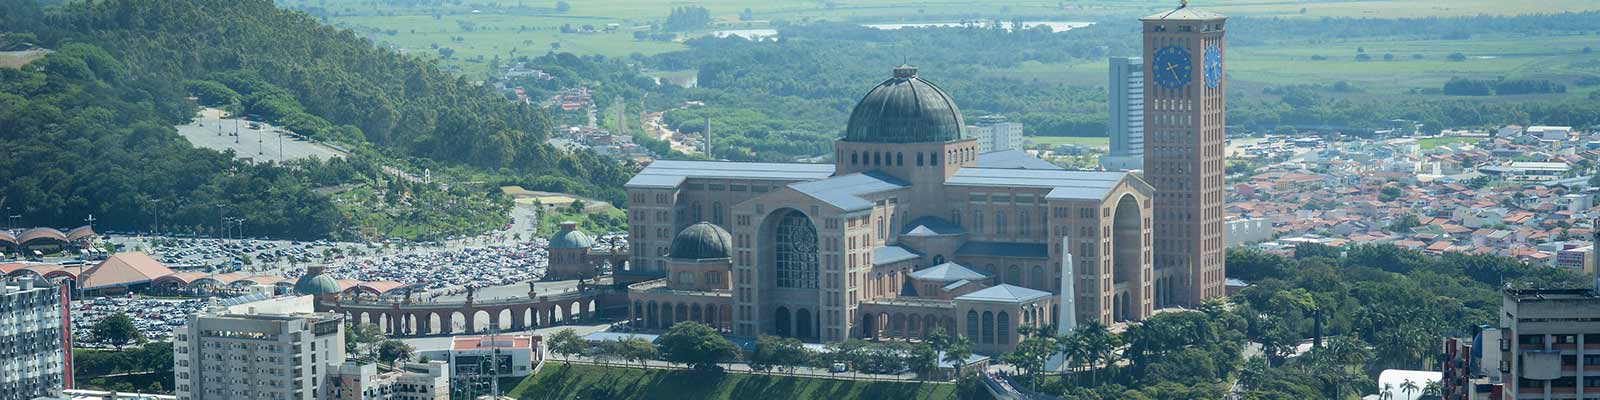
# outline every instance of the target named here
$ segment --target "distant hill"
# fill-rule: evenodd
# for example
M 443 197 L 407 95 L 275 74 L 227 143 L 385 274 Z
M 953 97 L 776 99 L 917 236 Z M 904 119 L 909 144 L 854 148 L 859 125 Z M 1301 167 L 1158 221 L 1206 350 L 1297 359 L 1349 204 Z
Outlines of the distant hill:
M 541 110 L 508 102 L 488 90 L 437 69 L 432 61 L 393 53 L 345 31 L 324 26 L 302 13 L 279 9 L 269 0 L 113 1 L 76 2 L 44 7 L 30 0 L 0 0 L 0 30 L 29 35 L 39 46 L 60 50 L 19 70 L 0 70 L 0 151 L 0 177 L 8 203 L 31 224 L 68 226 L 92 212 L 108 226 L 143 227 L 162 210 L 183 223 L 216 225 L 214 202 L 261 212 L 260 224 L 282 222 L 259 233 L 319 237 L 336 228 L 338 216 L 323 208 L 328 202 L 305 189 L 323 183 L 315 165 L 288 171 L 275 167 L 246 165 L 189 147 L 169 126 L 186 122 L 196 109 L 189 95 L 200 97 L 200 102 L 241 111 L 323 140 L 339 141 L 365 151 L 443 167 L 460 166 L 487 172 L 495 179 L 533 181 L 535 177 L 577 188 L 581 194 L 618 202 L 629 171 L 595 155 L 563 153 L 543 143 L 549 127 Z M 169 163 L 185 166 L 166 171 L 149 167 Z M 238 188 L 220 183 L 230 179 L 244 179 Z M 299 219 L 327 219 L 317 223 L 294 222 Z M 203 165 L 183 164 L 204 159 Z

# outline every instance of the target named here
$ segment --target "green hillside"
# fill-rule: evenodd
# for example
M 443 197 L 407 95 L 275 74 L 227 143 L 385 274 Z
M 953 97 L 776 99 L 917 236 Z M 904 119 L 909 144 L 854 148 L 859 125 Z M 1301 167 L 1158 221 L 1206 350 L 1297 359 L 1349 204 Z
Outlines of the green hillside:
M 506 394 L 511 397 L 528 400 L 587 399 L 698 399 L 710 400 L 755 399 L 772 400 L 801 399 L 849 399 L 918 400 L 955 399 L 955 384 L 878 382 L 731 373 L 715 374 L 622 367 L 618 366 L 608 367 L 550 362 L 536 375 L 523 380 Z
M 334 233 L 360 210 L 336 211 L 329 200 L 309 189 L 342 185 L 383 183 L 376 164 L 426 168 L 466 180 L 548 183 L 609 201 L 619 201 L 628 170 L 592 155 L 562 153 L 543 143 L 549 128 L 543 110 L 510 102 L 488 89 L 438 69 L 433 61 L 385 50 L 350 33 L 325 26 L 302 13 L 280 9 L 269 0 L 121 1 L 74 2 L 43 8 L 31 0 L 0 1 L 0 38 L 9 43 L 26 43 L 58 51 L 20 68 L 0 70 L 6 77 L 0 84 L 0 128 L 6 156 L 0 162 L 6 206 L 22 216 L 23 224 L 72 226 L 92 213 L 108 229 L 145 229 L 155 220 L 203 232 L 216 229 L 219 204 L 231 215 L 247 218 L 254 234 L 320 238 Z M 170 126 L 187 123 L 199 105 L 219 106 L 351 149 L 354 155 L 349 161 L 281 166 L 243 164 L 228 154 L 191 148 Z M 484 202 L 488 191 L 462 187 L 447 196 Z M 430 188 L 388 185 L 394 194 L 418 195 Z

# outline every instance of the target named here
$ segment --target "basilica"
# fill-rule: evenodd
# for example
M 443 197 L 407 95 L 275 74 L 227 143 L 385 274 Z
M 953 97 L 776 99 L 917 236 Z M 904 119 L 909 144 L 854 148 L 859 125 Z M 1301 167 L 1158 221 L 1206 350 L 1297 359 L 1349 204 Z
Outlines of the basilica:
M 634 326 L 657 331 L 680 321 L 700 321 L 738 336 L 779 335 L 814 342 L 832 342 L 852 338 L 919 338 L 937 328 L 971 338 L 978 353 L 1001 353 L 1019 342 L 1018 327 L 1051 327 L 1061 319 L 1060 304 L 1075 304 L 1073 319 L 1106 323 L 1142 319 L 1173 296 L 1170 278 L 1152 273 L 1152 188 L 1137 175 L 1124 172 L 1068 171 L 1015 150 L 980 154 L 953 99 L 936 85 L 920 78 L 916 68 L 902 65 L 861 99 L 852 112 L 844 137 L 836 142 L 832 164 L 689 161 L 656 161 L 627 182 L 632 268 L 663 277 L 630 286 L 630 318 Z M 1064 281 L 1071 301 L 1062 302 Z

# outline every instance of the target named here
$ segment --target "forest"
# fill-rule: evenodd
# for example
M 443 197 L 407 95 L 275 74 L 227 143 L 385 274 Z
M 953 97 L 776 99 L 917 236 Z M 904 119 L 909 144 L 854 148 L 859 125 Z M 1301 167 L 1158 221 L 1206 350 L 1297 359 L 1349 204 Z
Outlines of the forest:
M 324 183 L 311 178 L 317 165 L 255 165 L 234 161 L 232 155 L 191 148 L 170 126 L 188 122 L 201 102 L 233 109 L 349 148 L 369 162 L 384 160 L 436 169 L 467 168 L 468 174 L 494 181 L 521 182 L 547 176 L 570 181 L 576 193 L 620 202 L 622 184 L 632 172 L 626 167 L 588 153 L 563 153 L 543 143 L 550 125 L 542 110 L 506 101 L 487 89 L 440 70 L 432 59 L 395 53 L 347 32 L 324 26 L 302 13 L 278 9 L 268 0 L 151 2 L 121 0 L 65 3 L 44 9 L 31 0 L 0 1 L 0 23 L 10 41 L 24 41 L 56 52 L 19 70 L 4 70 L 3 128 L 5 204 L 21 215 L 25 225 L 74 226 L 91 213 L 108 229 L 144 229 L 160 217 L 162 224 L 215 228 L 219 204 L 249 218 L 257 235 L 324 237 L 337 232 L 345 219 L 326 198 L 310 192 Z M 483 198 L 487 190 L 467 196 Z
M 1228 276 L 1252 283 L 1227 303 L 1209 302 L 1192 311 L 1159 313 L 1121 333 L 1108 333 L 1096 324 L 1086 324 L 1067 335 L 1035 335 L 1020 342 L 1017 350 L 1000 358 L 1024 369 L 1021 381 L 1035 390 L 1072 399 L 1223 399 L 1233 382 L 1242 399 L 1352 399 L 1386 390 L 1399 398 L 1404 388 L 1377 388 L 1371 382 L 1384 369 L 1431 370 L 1438 361 L 1440 337 L 1472 337 L 1481 325 L 1498 323 L 1501 287 L 1584 287 L 1584 278 L 1571 271 L 1528 265 L 1511 258 L 1453 253 L 1435 256 L 1388 245 L 1357 245 L 1338 248 L 1302 243 L 1290 258 L 1250 249 L 1232 249 L 1227 253 Z M 1062 377 L 1035 373 L 1054 352 L 1068 353 L 1072 372 Z M 1422 398 L 1438 395 L 1436 387 L 1417 387 L 1409 392 Z M 1298 354 L 1295 347 L 1310 340 L 1314 347 Z M 1245 350 L 1246 341 L 1262 345 L 1259 352 Z

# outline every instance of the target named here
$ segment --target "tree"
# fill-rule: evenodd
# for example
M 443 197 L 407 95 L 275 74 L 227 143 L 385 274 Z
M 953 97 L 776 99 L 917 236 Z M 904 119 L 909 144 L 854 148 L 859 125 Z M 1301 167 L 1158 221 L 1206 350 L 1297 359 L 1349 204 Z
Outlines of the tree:
M 143 336 L 134 325 L 131 317 L 122 312 L 118 312 L 103 319 L 95 324 L 91 331 L 96 340 L 113 345 L 120 350 L 124 346 L 132 342 L 143 341 Z
M 972 356 L 972 340 L 964 336 L 955 336 L 946 346 L 941 361 L 952 364 L 954 368 L 954 372 L 958 380 L 962 373 L 962 368 L 966 363 L 966 359 Z
M 917 371 L 920 378 L 925 380 L 938 370 L 939 365 L 938 354 L 928 343 L 919 343 L 913 345 L 910 353 L 906 360 L 908 365 L 915 371 Z
M 1420 390 L 1421 388 L 1415 382 L 1410 379 L 1405 379 L 1400 386 L 1400 390 L 1407 394 L 1407 400 L 1411 400 L 1412 393 Z
M 380 343 L 378 350 L 379 360 L 393 363 L 410 360 L 414 353 L 414 349 L 410 346 L 398 340 L 389 339 Z
M 755 347 L 748 357 L 748 364 L 753 370 L 762 371 L 767 371 L 775 367 L 782 369 L 788 372 L 792 372 L 794 367 L 806 364 L 809 360 L 809 354 L 804 348 L 801 342 L 796 339 L 763 335 L 758 337 Z
M 1394 220 L 1391 224 L 1386 227 L 1386 230 L 1397 233 L 1409 233 L 1411 228 L 1421 226 L 1420 221 L 1416 215 L 1412 214 L 1407 214 Z
M 1056 354 L 1057 346 L 1054 336 L 1046 335 L 1028 335 L 1028 337 L 1022 340 L 1013 351 L 1001 355 L 1002 360 L 1015 366 L 1024 371 L 1024 373 L 1030 376 L 1030 383 L 1037 387 L 1038 373 L 1042 370 L 1049 358 Z
M 562 356 L 564 362 L 574 355 L 581 355 L 584 349 L 583 339 L 579 338 L 573 329 L 568 328 L 558 331 L 550 336 L 548 345 L 551 351 Z
M 659 353 L 654 345 L 644 339 L 635 337 L 629 337 L 620 342 L 620 347 L 621 357 L 626 361 L 639 363 L 641 368 L 645 367 L 646 363 L 659 357 Z
M 688 365 L 694 369 L 704 371 L 715 371 L 721 369 L 716 363 L 737 358 L 737 347 L 710 327 L 696 322 L 687 321 L 675 324 L 664 334 L 659 337 L 660 349 L 666 361 Z

